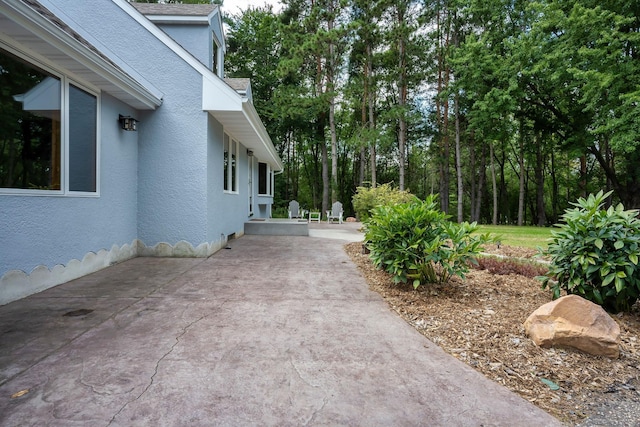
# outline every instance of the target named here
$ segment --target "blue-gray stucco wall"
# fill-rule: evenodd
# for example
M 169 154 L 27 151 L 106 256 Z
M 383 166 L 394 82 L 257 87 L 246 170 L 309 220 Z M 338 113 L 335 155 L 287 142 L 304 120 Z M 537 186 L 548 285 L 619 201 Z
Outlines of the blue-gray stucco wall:
M 4 274 L 11 270 L 21 270 L 28 275 L 35 267 L 44 266 L 50 269 L 57 265 L 69 266 L 72 259 L 82 260 L 92 253 L 103 252 L 123 247 L 114 257 L 101 255 L 93 265 L 55 276 L 44 280 L 50 287 L 60 282 L 60 278 L 76 277 L 139 253 L 130 243 L 141 244 L 148 249 L 160 243 L 178 248 L 178 242 L 185 241 L 193 247 L 206 247 L 195 252 L 200 256 L 207 255 L 233 233 L 242 233 L 248 216 L 248 158 L 245 146 L 240 145 L 238 164 L 239 174 L 238 195 L 223 192 L 223 141 L 224 126 L 209 113 L 202 110 L 202 70 L 197 70 L 126 13 L 113 0 L 95 0 L 89 3 L 75 0 L 40 0 L 43 5 L 51 10 L 102 51 L 163 95 L 162 105 L 154 110 L 135 110 L 105 92 L 99 95 L 99 192 L 94 196 L 0 195 L 0 282 L 9 292 L 0 288 L 0 304 L 42 289 L 44 284 L 21 276 L 15 281 Z M 139 120 L 137 133 L 121 130 L 118 123 L 118 114 L 133 116 Z M 266 216 L 257 206 L 259 198 L 254 196 L 256 216 Z M 257 162 L 254 171 L 254 192 L 257 196 Z
M 138 238 L 148 247 L 163 242 L 173 245 L 182 240 L 196 246 L 206 241 L 207 220 L 206 187 L 207 113 L 202 110 L 202 76 L 148 30 L 137 24 L 112 1 L 101 0 L 99 7 L 92 3 L 78 7 L 78 2 L 74 0 L 55 0 L 56 6 L 61 9 L 75 22 L 82 22 L 84 28 L 91 28 L 91 34 L 86 36 L 100 40 L 105 49 L 117 53 L 118 60 L 137 71 L 143 78 L 163 93 L 163 104 L 154 111 L 139 112 L 138 203 Z
M 211 69 L 212 59 L 212 33 L 210 29 L 207 25 L 198 25 L 158 24 L 158 26 L 207 67 Z

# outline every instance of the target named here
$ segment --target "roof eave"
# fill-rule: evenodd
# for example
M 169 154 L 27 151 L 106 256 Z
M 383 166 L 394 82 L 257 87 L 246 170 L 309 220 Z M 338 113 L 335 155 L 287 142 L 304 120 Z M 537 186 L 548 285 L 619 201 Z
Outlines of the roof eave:
M 269 153 L 270 163 L 274 167 L 274 171 L 280 171 L 284 169 L 284 166 L 263 123 L 254 106 L 246 97 L 243 101 L 243 111 L 245 116 L 259 138 L 267 152 Z
M 21 1 L 0 0 L 0 11 L 11 19 L 65 54 L 71 57 L 92 72 L 99 75 L 111 84 L 125 91 L 138 101 L 134 107 L 142 109 L 154 109 L 162 104 L 162 94 L 157 91 L 145 86 L 103 58 L 87 46 L 80 42 L 48 19 Z

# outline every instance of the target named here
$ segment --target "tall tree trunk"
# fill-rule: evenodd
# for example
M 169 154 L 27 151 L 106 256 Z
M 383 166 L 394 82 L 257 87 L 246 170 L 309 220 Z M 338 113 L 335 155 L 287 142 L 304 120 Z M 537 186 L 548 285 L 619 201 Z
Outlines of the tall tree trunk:
M 460 138 L 460 126 L 459 103 L 459 95 L 456 93 L 454 100 L 455 128 L 455 140 L 457 185 L 457 219 L 458 223 L 463 222 L 463 198 L 464 194 L 463 189 L 462 168 Z
M 368 64 L 365 63 L 364 69 L 363 88 L 363 93 L 361 107 L 361 127 L 363 131 L 367 128 L 367 107 L 368 99 L 369 83 Z M 366 170 L 366 149 L 365 145 L 361 141 L 359 159 L 360 160 L 359 167 L 359 175 L 358 186 L 361 187 L 364 185 Z M 369 61 L 367 59 L 365 62 Z
M 536 153 L 536 166 L 535 170 L 536 188 L 536 208 L 537 226 L 546 226 L 546 218 L 544 196 L 544 175 L 543 171 L 544 167 L 544 154 L 542 148 L 542 136 L 537 134 Z
M 555 155 L 554 150 L 550 150 L 551 163 L 550 174 L 552 181 L 552 215 L 551 222 L 555 224 L 558 220 L 560 208 L 559 203 L 559 185 L 556 172 L 556 167 Z
M 439 176 L 440 178 L 439 187 L 441 210 L 447 214 L 449 211 L 449 190 L 450 186 L 449 167 L 449 163 L 450 151 L 448 135 L 448 98 L 442 96 L 448 85 L 449 77 L 449 70 L 445 63 L 445 57 L 444 52 L 448 45 L 448 34 L 446 37 L 442 28 L 441 15 L 441 11 L 438 10 L 436 16 L 436 22 L 438 38 L 437 57 L 438 75 L 437 84 L 436 105 L 438 129 L 438 137 L 440 141 Z
M 374 107 L 375 101 L 373 83 L 373 66 L 372 49 L 369 43 L 366 47 L 367 55 L 367 63 L 369 87 L 368 98 L 369 127 L 371 131 L 370 154 L 371 187 L 374 188 L 377 186 L 377 168 L 376 163 L 377 159 L 375 130 L 376 126 L 374 111 Z
M 398 85 L 399 93 L 398 106 L 400 111 L 398 140 L 399 158 L 399 188 L 401 191 L 405 189 L 405 169 L 406 157 L 405 159 L 407 127 L 405 110 L 407 98 L 407 68 L 406 49 L 403 29 L 405 22 L 406 5 L 404 1 L 399 1 L 396 7 L 398 24 L 400 30 L 400 34 L 398 38 L 398 54 L 399 78 Z
M 503 142 L 501 149 L 501 156 L 499 165 L 500 167 L 500 179 L 499 200 L 500 208 L 499 213 L 502 217 L 504 223 L 510 224 L 512 220 L 511 214 L 508 203 L 508 192 L 506 184 L 506 173 L 505 175 L 506 159 L 507 155 L 505 147 Z
M 336 71 L 335 46 L 330 40 L 328 48 L 327 85 L 327 90 L 329 94 L 329 121 L 331 144 L 331 203 L 337 201 L 338 177 L 338 166 L 337 139 L 335 121 L 335 84 L 334 77 Z M 331 0 L 329 10 L 329 18 L 327 21 L 327 29 L 330 34 L 334 28 L 333 13 L 333 2 Z
M 325 120 L 323 119 L 318 121 L 318 143 L 320 144 L 322 164 L 322 181 L 323 185 L 322 192 L 322 212 L 326 212 L 329 208 L 330 204 L 329 202 L 330 188 L 328 161 L 328 153 L 325 135 Z
M 325 127 L 326 125 L 326 114 L 324 111 L 320 113 L 316 122 L 316 134 L 317 142 L 320 146 L 321 160 L 322 169 L 321 173 L 322 185 L 322 212 L 326 212 L 328 210 L 330 194 L 330 183 L 329 176 L 328 155 L 326 143 Z M 320 96 L 324 93 L 323 88 L 323 64 L 321 55 L 316 55 L 316 67 L 315 84 L 316 96 Z
M 519 151 L 519 191 L 518 208 L 518 212 L 517 225 L 522 227 L 524 220 L 525 184 L 525 176 L 524 153 L 524 127 L 521 122 L 520 142 Z
M 486 181 L 486 145 L 483 144 L 481 151 L 481 157 L 480 166 L 478 174 L 478 182 L 476 190 L 475 207 L 475 214 L 471 221 L 479 221 L 480 219 L 482 202 L 483 198 L 485 181 Z
M 331 199 L 332 203 L 337 201 L 337 196 L 336 192 L 338 188 L 338 184 L 337 180 L 338 176 L 338 167 L 337 140 L 335 124 L 335 101 L 332 95 L 330 103 L 329 118 L 331 145 Z
M 580 180 L 579 184 L 580 192 L 581 197 L 585 198 L 588 196 L 587 185 L 587 166 L 586 155 L 582 155 L 580 158 Z
M 449 164 L 450 156 L 449 125 L 449 100 L 445 98 L 444 102 L 443 123 L 442 128 L 444 132 L 442 136 L 443 150 L 443 155 L 441 169 L 441 206 L 443 212 L 448 213 L 449 211 L 449 201 L 450 181 Z M 446 85 L 448 85 L 448 70 L 445 76 Z
M 495 170 L 494 156 L 493 143 L 491 142 L 489 143 L 490 151 L 490 163 L 492 184 L 493 200 L 492 225 L 498 225 L 498 199 L 497 184 Z
M 477 202 L 476 204 L 477 190 L 477 183 L 476 177 L 480 178 L 480 171 L 477 171 L 476 162 L 476 142 L 472 133 L 469 138 L 469 162 L 470 190 L 470 218 L 472 222 L 477 220 L 479 214 L 476 210 Z

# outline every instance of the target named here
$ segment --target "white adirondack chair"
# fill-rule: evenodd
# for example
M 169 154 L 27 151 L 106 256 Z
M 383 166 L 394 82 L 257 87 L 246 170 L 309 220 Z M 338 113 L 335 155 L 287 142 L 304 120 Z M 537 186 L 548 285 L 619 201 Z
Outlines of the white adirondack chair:
M 343 210 L 342 203 L 338 202 L 334 202 L 330 211 L 327 211 L 327 222 L 330 223 L 333 221 L 338 221 L 339 224 L 342 224 L 343 220 Z
M 293 200 L 289 202 L 288 215 L 289 219 L 296 218 L 301 218 L 302 216 L 300 210 L 299 203 L 295 200 Z

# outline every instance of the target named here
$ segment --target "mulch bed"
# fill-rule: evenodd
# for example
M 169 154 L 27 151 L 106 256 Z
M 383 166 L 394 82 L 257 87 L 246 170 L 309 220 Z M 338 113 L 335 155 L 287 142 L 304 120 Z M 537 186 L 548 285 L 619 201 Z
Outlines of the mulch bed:
M 423 287 L 415 291 L 410 285 L 394 285 L 390 275 L 373 267 L 367 255 L 362 253 L 362 243 L 349 243 L 344 249 L 361 271 L 373 291 L 378 292 L 399 315 L 426 337 L 452 355 L 546 411 L 568 425 L 576 425 L 605 406 L 611 407 L 613 401 L 640 403 L 640 310 L 637 304 L 632 312 L 612 316 L 621 328 L 620 358 L 614 359 L 589 355 L 576 350 L 557 348 L 546 349 L 536 346 L 525 334 L 523 323 L 528 316 L 540 306 L 552 300 L 550 290 L 542 290 L 539 280 L 516 274 L 496 274 L 483 270 L 471 270 L 464 280 L 455 277 L 449 284 L 437 287 Z M 531 258 L 536 254 L 535 250 L 502 246 L 486 248 L 487 252 L 506 257 Z

